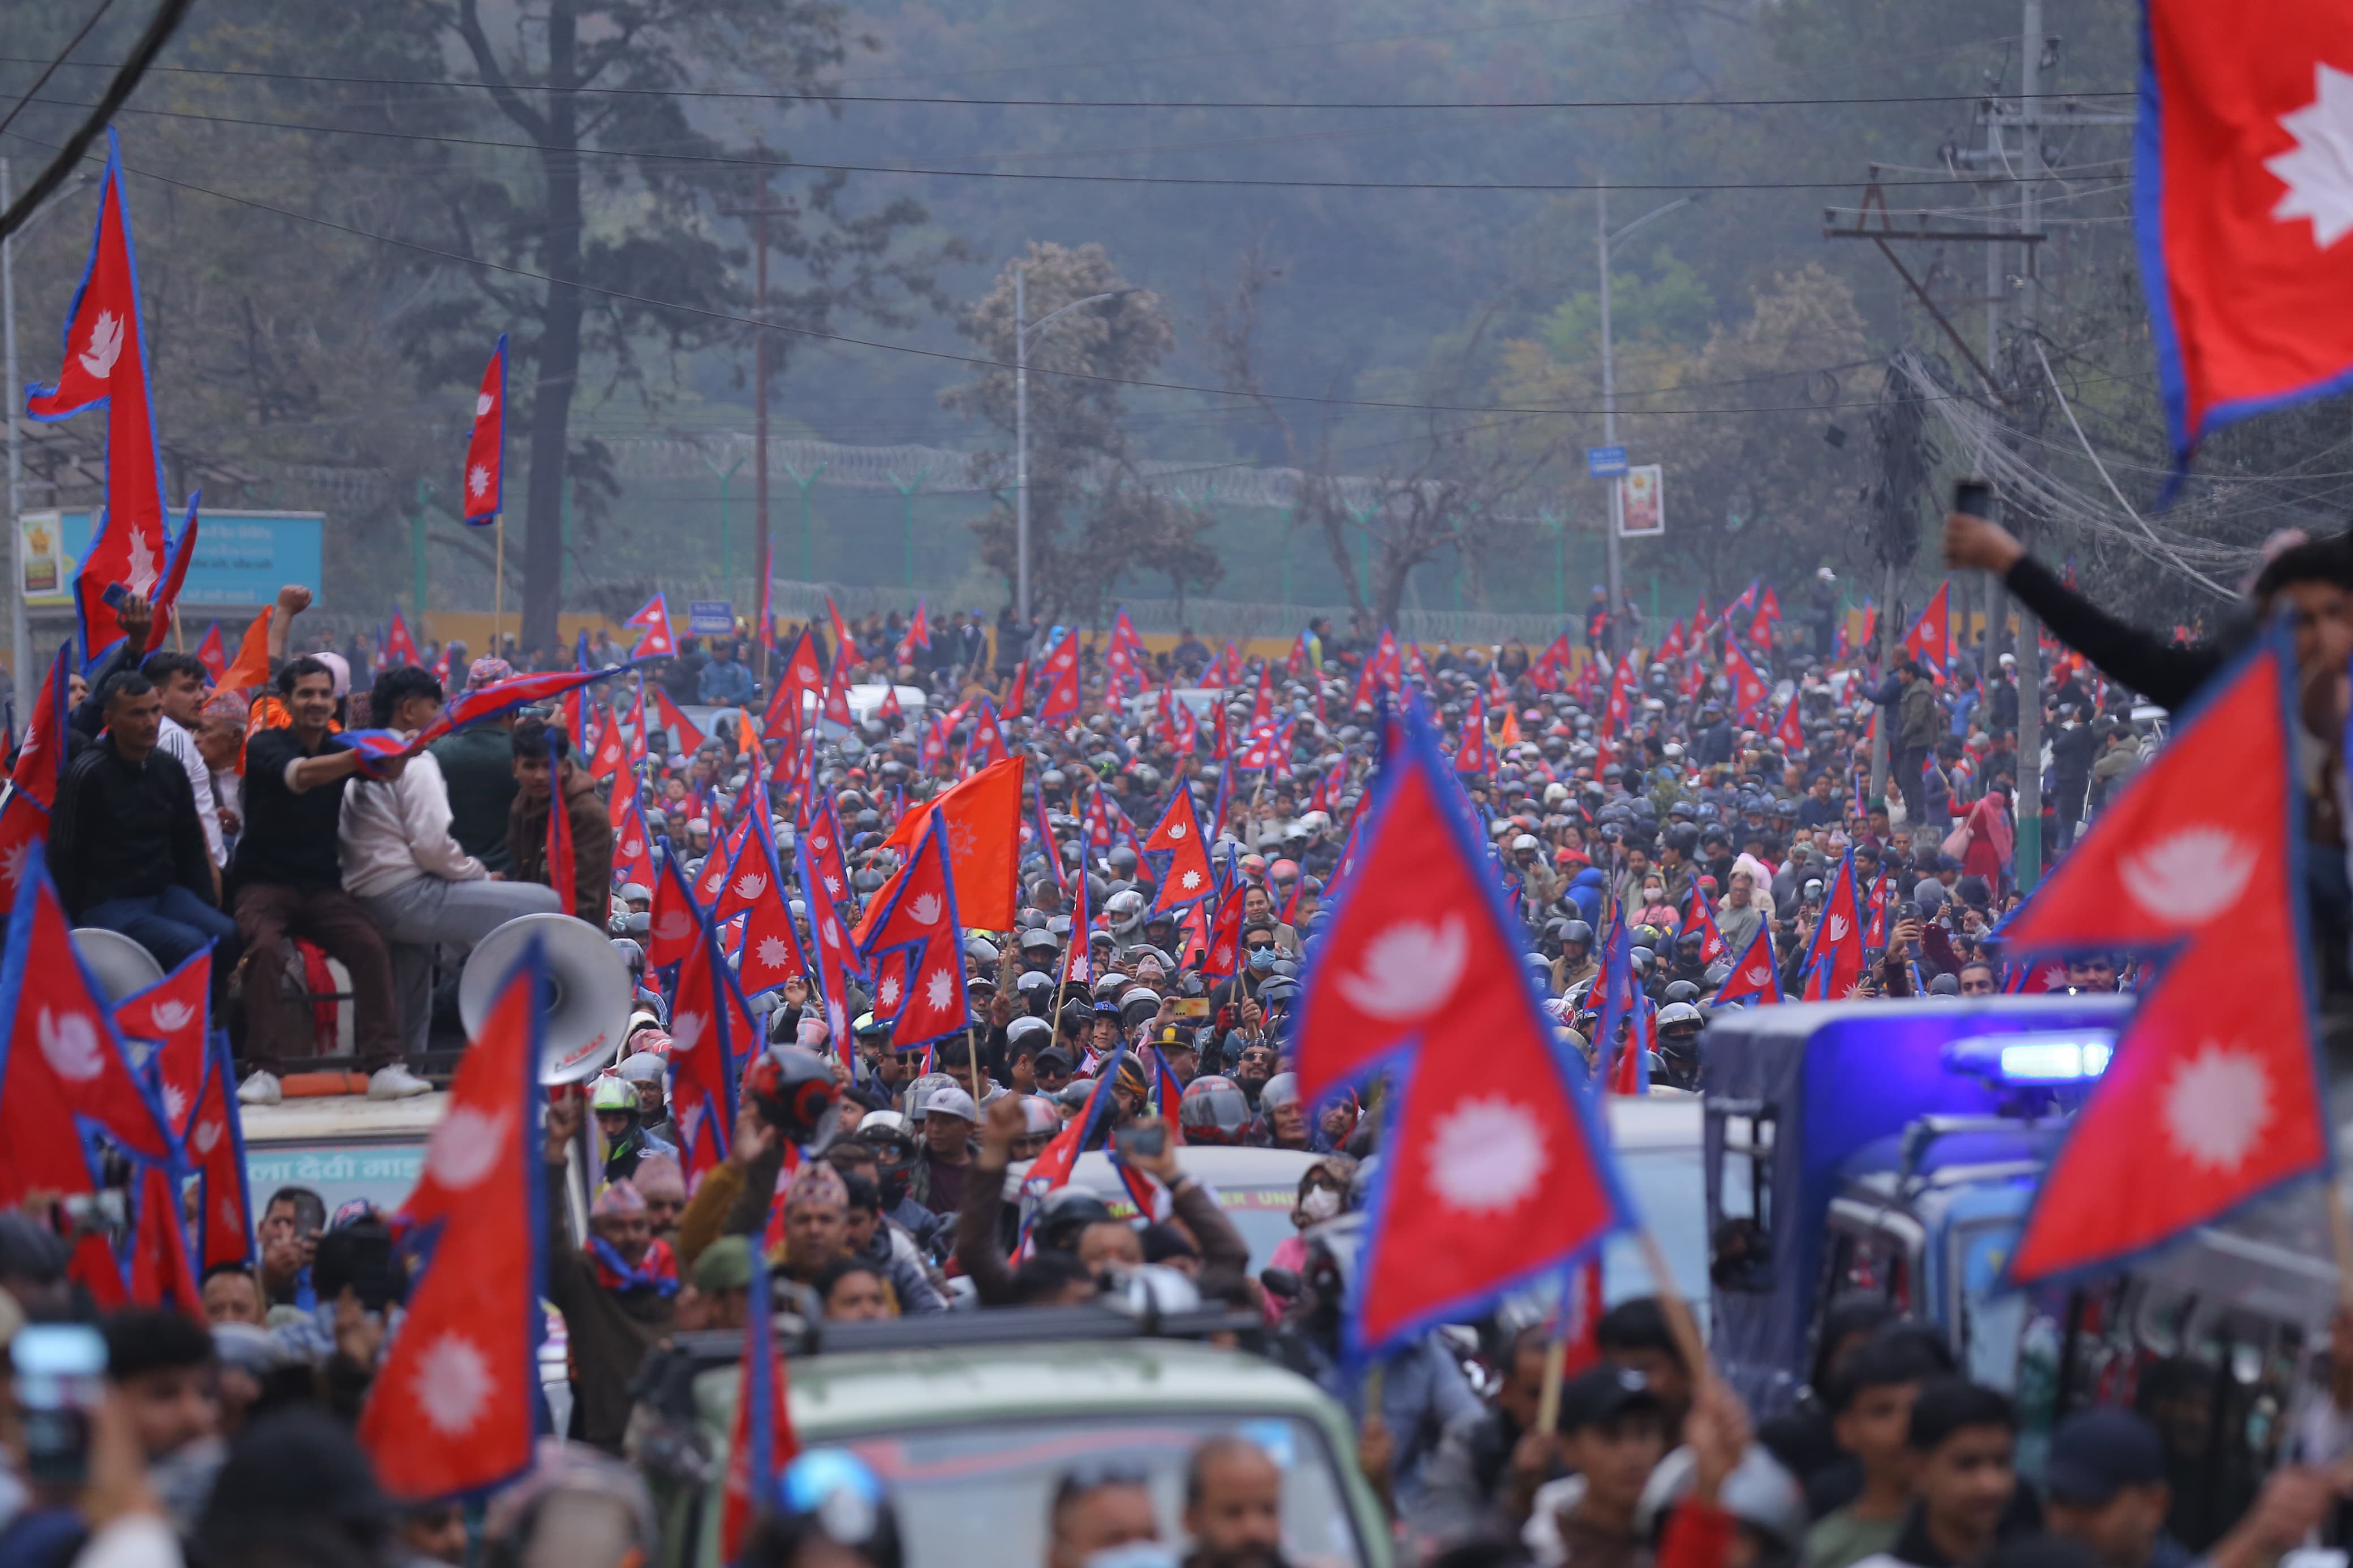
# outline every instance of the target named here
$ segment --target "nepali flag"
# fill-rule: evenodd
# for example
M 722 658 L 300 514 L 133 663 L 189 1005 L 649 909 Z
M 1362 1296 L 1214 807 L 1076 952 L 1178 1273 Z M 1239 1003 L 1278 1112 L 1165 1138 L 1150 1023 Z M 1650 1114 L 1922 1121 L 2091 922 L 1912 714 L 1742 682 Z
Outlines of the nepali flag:
M 1254 728 L 1246 734 L 1243 746 L 1232 757 L 1232 767 L 1244 770 L 1263 770 L 1288 763 L 1292 721 L 1286 720 L 1279 727 L 1271 721 Z
M 804 894 L 809 925 L 818 946 L 818 977 L 832 1038 L 846 1054 L 853 1048 L 853 1039 L 848 998 L 851 983 L 866 977 L 837 914 L 835 902 L 822 892 L 810 857 L 807 832 L 797 834 L 795 852 L 797 878 Z
M 644 634 L 632 648 L 633 658 L 639 659 L 674 656 L 678 648 L 667 611 L 665 595 L 659 592 L 622 624 L 625 629 L 641 629 Z
M 1785 1000 L 1770 941 L 1769 922 L 1761 922 L 1713 1001 L 1715 1005 L 1750 1001 L 1767 1005 L 1778 1004 Z
M 924 601 L 920 598 L 909 622 L 907 631 L 893 650 L 894 664 L 912 667 L 916 650 L 930 651 L 931 645 Z
M 1174 723 L 1175 733 L 1173 749 L 1179 758 L 1195 755 L 1198 745 L 1198 722 L 1197 714 L 1190 703 L 1179 701 L 1176 706 Z
M 1187 781 L 1180 777 L 1175 783 L 1168 803 L 1141 846 L 1145 857 L 1164 853 L 1168 856 L 1153 911 L 1156 914 L 1181 910 L 1210 894 L 1212 884 L 1212 871 Z
M 1286 658 L 1286 676 L 1296 679 L 1312 667 L 1313 659 L 1307 631 L 1303 627 Z
M 1631 700 L 1628 668 L 1621 665 L 1612 676 L 1602 718 L 1602 729 L 1605 735 L 1615 735 L 1622 732 L 1630 720 Z
M 149 596 L 162 579 L 169 550 L 161 450 L 153 414 L 134 247 L 126 206 L 118 137 L 109 129 L 109 158 L 102 176 L 91 247 L 63 331 L 63 365 L 54 385 L 27 387 L 26 414 L 37 421 L 56 423 L 95 405 L 106 408 L 104 501 L 96 535 L 76 573 L 76 603 L 86 663 L 92 663 L 119 639 L 104 595 L 117 586 Z
M 789 737 L 799 734 L 804 710 L 803 693 L 820 694 L 825 685 L 811 633 L 805 627 L 788 653 L 785 656 L 773 695 L 763 719 L 763 731 L 771 738 Z
M 624 666 L 591 671 L 556 671 L 520 676 L 461 693 L 447 704 L 440 714 L 420 732 L 414 744 L 418 749 L 456 730 L 523 707 L 555 700 L 569 692 L 619 674 Z
M 333 748 L 356 752 L 359 771 L 368 780 L 382 780 L 389 776 L 392 765 L 413 754 L 420 743 L 400 731 L 382 729 L 340 731 L 327 738 Z
M 681 1137 L 681 1162 L 690 1185 L 726 1159 L 737 1109 L 737 1079 L 747 1058 L 758 1046 L 758 1032 L 733 973 L 724 963 L 716 930 L 697 913 L 697 935 L 679 970 L 670 1000 L 670 1100 Z
M 1793 689 L 1789 700 L 1786 704 L 1769 736 L 1784 749 L 1785 754 L 1793 760 L 1804 751 L 1806 743 L 1799 717 L 1799 694 Z
M 1028 689 L 1029 668 L 1029 660 L 1026 658 L 1017 665 L 1004 694 L 1002 706 L 1004 711 L 1018 714 L 1026 710 L 1028 704 Z
M 2066 963 L 2063 960 L 2052 959 L 2037 963 L 2006 964 L 2003 992 L 2007 994 L 2040 994 L 2063 993 L 2067 990 L 2069 974 Z
M 11 774 L 14 788 L 11 798 L 21 795 L 38 807 L 44 823 L 54 805 L 68 758 L 69 669 L 70 643 L 60 646 L 37 696 Z M 6 868 L 9 884 L 13 893 L 15 868 Z
M 720 1562 L 740 1562 L 751 1522 L 777 1507 L 776 1482 L 800 1449 L 789 1415 L 789 1378 L 786 1362 L 775 1347 L 768 1270 L 762 1258 L 751 1271 L 734 1415 L 723 1490 Z
M 539 1113 L 546 1092 L 538 1082 L 549 984 L 543 950 L 535 937 L 503 982 L 484 1024 L 461 1058 L 444 1115 L 427 1143 L 422 1173 L 400 1216 L 423 1236 L 431 1252 L 407 1300 L 406 1318 L 372 1384 L 355 1433 L 386 1493 L 406 1503 L 479 1494 L 523 1473 L 533 1461 L 541 1405 L 538 1353 L 545 1320 L 540 1303 L 546 1288 L 545 1173 Z
M 797 842 L 807 847 L 818 877 L 817 882 L 802 882 L 804 894 L 813 900 L 822 899 L 831 905 L 851 898 L 851 880 L 846 866 L 837 805 L 829 795 L 820 800 L 803 802 L 803 817 L 797 833 Z
M 1405 734 L 1379 776 L 1364 860 L 1305 983 L 1295 1019 L 1295 1068 L 1310 1106 L 1383 1060 L 1399 1057 L 1398 1082 L 1358 1286 L 1347 1305 L 1351 1349 L 1375 1352 L 1438 1321 L 1458 1318 L 1526 1280 L 1560 1270 L 1629 1223 L 1631 1210 L 1587 1099 L 1559 1052 L 1482 851 L 1453 810 L 1453 782 L 1427 722 L 1414 706 L 1405 715 Z
M 2253 10 L 2157 0 L 2147 5 L 2134 201 L 2140 260 L 2169 433 L 2180 466 L 2212 429 L 2273 407 L 2342 391 L 2353 373 L 2352 251 L 2338 243 L 2353 226 L 2353 187 L 2347 181 L 2347 127 L 2353 120 L 2353 17 L 2322 0 L 2260 0 Z
M 617 783 L 615 790 L 616 800 L 623 800 L 616 825 L 613 868 L 617 886 L 628 883 L 651 887 L 657 880 L 652 845 L 644 813 L 641 794 L 634 783 L 625 791 Z
M 180 1169 L 185 1156 L 159 1097 L 137 1073 L 100 987 L 71 944 L 69 926 L 44 862 L 36 855 L 20 879 L 0 963 L 0 1016 L 10 1020 L 0 1046 L 0 1206 L 18 1208 L 34 1191 L 69 1197 L 99 1192 L 104 1177 L 97 1138 L 111 1140 L 135 1166 Z M 103 1310 L 134 1300 L 155 1306 L 158 1294 L 133 1290 L 137 1275 L 159 1290 L 180 1271 L 167 1261 L 139 1266 L 135 1258 L 120 1256 L 104 1234 L 80 1237 L 71 1256 L 69 1276 L 87 1287 Z M 149 1229 L 143 1240 L 169 1240 L 161 1229 Z M 143 1237 L 135 1225 L 131 1239 L 134 1251 Z
M 1048 655 L 1043 668 L 1047 682 L 1036 717 L 1041 724 L 1076 717 L 1080 710 L 1077 639 L 1067 633 Z
M 835 645 L 832 667 L 836 673 L 845 672 L 848 668 L 864 662 L 850 629 L 829 595 L 827 598 L 827 607 Z
M 1950 654 L 1949 601 L 1949 579 L 1940 584 L 1902 639 L 1903 649 L 1941 680 L 1945 677 Z
M 2077 1273 L 2142 1251 L 2217 1219 L 2279 1184 L 2328 1169 L 2330 1147 L 2298 886 L 2303 803 L 2292 746 L 2295 657 L 2281 628 L 2207 688 L 2211 694 L 2006 924 L 2001 935 L 2013 951 L 2031 952 L 2129 947 L 2174 955 L 2118 1035 L 2107 1069 L 2078 1114 L 2028 1214 L 2009 1271 L 2022 1283 Z
M 1453 759 L 1453 770 L 1457 774 L 1471 773 L 1483 776 L 1493 769 L 1493 759 L 1488 742 L 1483 702 L 1474 692 L 1461 723 L 1461 742 Z
M 463 521 L 477 526 L 492 521 L 503 508 L 503 426 L 506 398 L 507 335 L 502 333 L 481 377 L 474 405 L 463 475 Z
M 1852 854 L 1849 849 L 1825 894 L 1820 919 L 1810 937 L 1800 972 L 1805 976 L 1803 996 L 1808 1001 L 1845 1000 L 1852 996 L 1863 977 L 1866 963 L 1862 917 L 1857 900 Z
M 1727 642 L 1725 668 L 1732 682 L 1736 720 L 1746 725 L 1769 699 L 1770 688 L 1746 653 L 1736 643 Z
M 1686 919 L 1684 931 L 1698 931 L 1704 936 L 1699 957 L 1703 965 L 1709 965 L 1726 955 L 1726 944 L 1716 921 L 1713 904 L 1704 889 L 1694 886 L 1691 902 L 1694 908 Z
M 185 961 L 171 975 L 114 1006 L 116 1025 L 127 1037 L 151 1040 L 159 1047 L 153 1063 L 172 1131 L 183 1142 L 189 1168 L 196 1177 L 197 1270 L 252 1262 L 253 1227 L 235 1067 L 227 1033 L 212 1029 L 208 1003 L 212 971 L 210 952 L 200 952 Z
M 892 1023 L 892 1050 L 902 1052 L 918 1049 L 962 1033 L 970 1022 L 952 875 L 943 820 L 932 817 L 907 864 L 877 899 L 882 911 L 860 951 L 875 976 L 873 1016 Z M 1083 941 L 1083 932 L 1074 932 L 1073 941 Z
M 653 692 L 656 725 L 665 731 L 674 753 L 691 755 L 704 744 L 707 737 L 682 711 L 663 689 L 657 686 Z
M 617 777 L 627 765 L 628 742 L 624 735 L 624 725 L 616 715 L 615 720 L 601 725 L 588 765 L 588 775 L 593 781 Z M 641 711 L 638 721 L 642 724 Z
M 218 687 L 227 668 L 223 635 L 218 621 L 209 624 L 195 653 L 210 683 Z
M 1246 900 L 1238 871 L 1238 855 L 1229 847 L 1226 866 L 1217 879 L 1217 895 L 1208 915 L 1201 921 L 1202 955 L 1198 963 L 1204 978 L 1224 979 L 1236 977 L 1241 971 L 1242 912 Z M 1194 915 L 1199 918 L 1203 906 L 1195 906 Z
M 420 666 L 422 662 L 418 650 L 400 612 L 396 607 L 393 612 L 389 630 L 382 645 L 387 665 L 395 667 Z

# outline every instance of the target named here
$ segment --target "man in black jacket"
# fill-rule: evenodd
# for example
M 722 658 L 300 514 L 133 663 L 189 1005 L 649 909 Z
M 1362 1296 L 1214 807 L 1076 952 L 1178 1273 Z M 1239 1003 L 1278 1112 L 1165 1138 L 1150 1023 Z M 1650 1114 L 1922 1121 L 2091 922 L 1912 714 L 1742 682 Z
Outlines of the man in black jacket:
M 143 945 L 168 972 L 194 953 L 226 941 L 223 969 L 235 962 L 236 923 L 216 908 L 210 858 L 188 775 L 176 760 L 156 749 L 162 720 L 162 694 L 134 669 L 111 676 L 100 691 L 105 734 L 75 757 L 58 793 L 47 847 L 48 862 L 65 908 L 78 924 L 117 931 Z

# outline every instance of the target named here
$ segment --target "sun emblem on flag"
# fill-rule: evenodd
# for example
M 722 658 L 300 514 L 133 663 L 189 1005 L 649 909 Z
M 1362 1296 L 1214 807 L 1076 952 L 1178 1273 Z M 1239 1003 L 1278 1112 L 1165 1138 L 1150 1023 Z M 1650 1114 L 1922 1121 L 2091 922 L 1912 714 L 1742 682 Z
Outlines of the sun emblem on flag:
M 491 477 L 487 466 L 476 464 L 470 467 L 467 479 L 467 487 L 470 496 L 480 498 L 488 496 Z
M 1188 892 L 1195 890 L 1200 886 L 1202 879 L 1198 869 L 1187 868 L 1180 879 L 1182 887 Z
M 18 843 L 0 852 L 0 881 L 11 889 L 15 889 L 21 879 L 27 858 L 32 848 L 31 844 Z
M 878 985 L 876 998 L 878 1005 L 886 1010 L 896 1006 L 901 995 L 901 982 L 895 974 L 884 976 Z
M 458 1436 L 472 1429 L 480 1419 L 493 1392 L 493 1376 L 486 1355 L 470 1340 L 455 1332 L 443 1335 L 423 1352 L 411 1387 L 430 1426 L 446 1436 Z
M 952 975 L 944 968 L 937 968 L 930 973 L 925 982 L 925 999 L 928 1005 L 934 1012 L 944 1011 L 950 1004 L 954 984 Z
M 2298 142 L 2296 148 L 2265 160 L 2264 167 L 2289 187 L 2271 214 L 2276 222 L 2310 219 L 2315 244 L 2325 251 L 2353 230 L 2353 75 L 2316 61 L 2314 100 L 2305 107 L 2281 117 L 2279 123 Z
M 2234 1173 L 2255 1147 L 2271 1118 L 2273 1096 L 2269 1074 L 2261 1059 L 2247 1050 L 2208 1041 L 2191 1059 L 2177 1066 L 2165 1093 L 2165 1125 L 2172 1142 L 2193 1163 L 2217 1173 Z
M 767 936 L 758 944 L 757 954 L 759 965 L 765 970 L 780 970 L 786 967 L 790 959 L 790 950 L 779 937 Z
M 1435 1124 L 1430 1152 L 1430 1179 L 1442 1201 L 1453 1208 L 1497 1214 L 1516 1208 L 1533 1194 L 1550 1161 L 1542 1132 L 1529 1114 L 1501 1097 L 1464 1099 Z

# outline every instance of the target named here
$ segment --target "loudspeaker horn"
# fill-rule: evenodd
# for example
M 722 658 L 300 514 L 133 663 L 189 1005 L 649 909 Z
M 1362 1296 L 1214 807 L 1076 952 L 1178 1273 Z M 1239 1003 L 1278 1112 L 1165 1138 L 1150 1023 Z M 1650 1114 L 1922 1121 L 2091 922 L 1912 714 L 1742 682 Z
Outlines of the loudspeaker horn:
M 635 994 L 631 974 L 605 935 L 572 916 L 549 912 L 522 915 L 496 928 L 472 950 L 460 978 L 459 1000 L 461 1017 L 470 1037 L 477 1034 L 491 1011 L 499 987 L 534 936 L 543 944 L 550 994 L 544 1016 L 541 1081 L 550 1086 L 585 1081 L 610 1064 L 617 1055 Z
M 104 990 L 110 1004 L 115 1004 L 162 981 L 166 976 L 160 963 L 143 946 L 126 935 L 103 928 L 74 928 L 69 935 L 79 956 Z

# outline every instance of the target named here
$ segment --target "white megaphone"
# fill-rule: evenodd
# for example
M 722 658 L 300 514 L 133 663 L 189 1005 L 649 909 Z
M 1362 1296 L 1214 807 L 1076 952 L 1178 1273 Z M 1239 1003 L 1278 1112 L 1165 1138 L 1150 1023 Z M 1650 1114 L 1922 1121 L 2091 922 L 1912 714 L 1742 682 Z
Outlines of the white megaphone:
M 79 958 L 105 992 L 110 1004 L 119 1004 L 126 998 L 162 981 L 166 976 L 160 963 L 142 945 L 126 935 L 103 928 L 74 928 L 69 934 Z
M 634 997 L 632 976 L 607 937 L 585 922 L 565 914 L 544 912 L 522 915 L 494 929 L 470 953 L 459 982 L 459 1008 L 470 1038 L 479 1032 L 496 1004 L 498 989 L 535 936 L 543 943 L 549 994 L 544 1017 L 540 1082 L 549 1085 L 576 1083 L 591 1078 L 616 1059 Z

